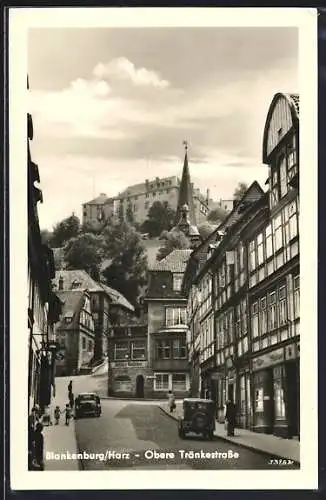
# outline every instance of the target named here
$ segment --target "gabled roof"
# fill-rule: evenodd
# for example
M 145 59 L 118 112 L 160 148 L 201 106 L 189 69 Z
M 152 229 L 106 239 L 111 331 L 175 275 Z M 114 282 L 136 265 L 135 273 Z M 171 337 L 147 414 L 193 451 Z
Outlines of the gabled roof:
M 59 323 L 57 323 L 57 328 L 72 329 L 76 328 L 79 321 L 79 314 L 84 303 L 85 290 L 68 290 L 64 291 L 59 291 L 55 293 L 59 298 L 62 304 L 61 319 Z M 65 319 L 69 317 L 73 319 L 68 324 Z
M 101 282 L 101 286 L 104 290 L 111 298 L 113 303 L 117 305 L 119 305 L 133 312 L 135 309 L 133 305 L 119 292 L 112 288 L 102 283 Z
M 61 276 L 63 278 L 63 282 L 64 290 L 87 290 L 90 292 L 101 292 L 106 294 L 110 298 L 112 302 L 131 311 L 134 311 L 134 308 L 122 294 L 114 289 L 106 285 L 97 282 L 91 278 L 88 273 L 84 270 L 60 270 L 56 272 L 55 279 L 53 280 L 56 285 L 58 291 L 59 280 Z
M 174 249 L 170 254 L 160 261 L 155 263 L 149 270 L 152 271 L 169 271 L 173 273 L 183 273 L 186 268 L 188 260 L 192 252 L 192 249 Z

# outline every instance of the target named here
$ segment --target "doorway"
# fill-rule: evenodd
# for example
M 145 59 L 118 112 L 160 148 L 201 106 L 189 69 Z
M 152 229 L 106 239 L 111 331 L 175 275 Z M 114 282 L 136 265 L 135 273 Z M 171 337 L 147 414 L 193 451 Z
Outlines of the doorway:
M 136 379 L 136 397 L 139 398 L 144 398 L 144 379 L 143 375 L 138 375 Z
M 289 431 L 289 437 L 300 437 L 300 431 L 299 427 L 300 423 L 300 387 L 299 368 L 299 364 L 296 360 L 288 362 L 286 367 L 287 389 L 287 416 Z
M 228 400 L 232 401 L 234 404 L 234 384 L 232 383 L 228 385 Z

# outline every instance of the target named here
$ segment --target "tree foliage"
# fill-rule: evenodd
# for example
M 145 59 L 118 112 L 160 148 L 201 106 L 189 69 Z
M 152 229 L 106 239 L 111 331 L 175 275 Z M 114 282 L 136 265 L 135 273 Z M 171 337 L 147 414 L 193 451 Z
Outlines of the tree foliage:
M 147 282 L 147 256 L 139 234 L 128 222 L 124 221 L 123 223 L 113 224 L 105 228 L 103 234 L 105 254 L 105 259 L 109 260 L 110 264 L 103 270 L 102 274 L 106 283 L 122 293 L 131 303 L 136 304 L 141 287 Z
M 170 232 L 166 231 L 162 233 L 161 239 L 164 240 L 164 244 L 159 250 L 156 257 L 158 261 L 162 260 L 164 258 L 168 255 L 175 249 L 187 249 L 191 247 L 191 242 L 182 231 L 176 229 Z
M 61 247 L 72 238 L 74 238 L 78 236 L 80 232 L 81 228 L 80 221 L 76 215 L 72 214 L 72 215 L 66 218 L 54 226 L 51 239 L 51 245 L 53 248 L 57 247 Z
M 132 203 L 133 202 L 129 201 L 127 206 L 126 213 L 126 220 L 129 224 L 133 225 L 135 221 L 134 218 L 134 214 L 133 210 Z
M 174 221 L 175 217 L 175 212 L 169 205 L 167 201 L 162 202 L 156 200 L 150 208 L 148 212 L 147 218 L 142 225 L 142 230 L 144 233 L 148 233 L 150 237 L 155 237 L 160 236 L 163 231 L 169 231 L 173 226 Z
M 247 190 L 248 188 L 247 184 L 243 182 L 239 182 L 239 183 L 234 192 L 233 197 L 236 200 L 240 200 L 243 196 Z
M 218 207 L 210 211 L 207 217 L 207 220 L 210 222 L 218 224 L 224 221 L 226 218 L 228 214 L 228 212 L 223 209 L 224 208 Z
M 70 239 L 64 249 L 64 259 L 68 269 L 84 269 L 93 279 L 98 280 L 100 279 L 100 266 L 104 256 L 104 244 L 103 237 L 99 235 L 95 235 L 91 233 L 84 233 Z
M 213 225 L 209 223 L 204 223 L 198 227 L 198 230 L 203 240 L 206 240 L 210 235 L 216 229 L 217 225 Z

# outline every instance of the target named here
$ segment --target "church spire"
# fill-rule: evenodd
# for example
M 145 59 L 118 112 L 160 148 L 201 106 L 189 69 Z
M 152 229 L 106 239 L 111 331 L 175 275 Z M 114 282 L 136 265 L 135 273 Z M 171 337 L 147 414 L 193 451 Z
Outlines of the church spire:
M 185 153 L 183 169 L 181 181 L 179 188 L 179 196 L 177 209 L 176 214 L 175 223 L 177 226 L 182 217 L 184 211 L 183 208 L 186 204 L 188 208 L 187 217 L 191 225 L 196 226 L 196 221 L 194 205 L 193 194 L 193 189 L 191 183 L 189 168 L 188 163 L 188 142 L 183 140 L 183 144 L 185 148 Z
M 175 230 L 180 230 L 185 233 L 187 237 L 191 240 L 192 244 L 198 244 L 201 240 L 197 227 L 195 213 L 193 195 L 193 188 L 191 182 L 188 161 L 188 145 L 187 141 L 182 141 L 185 148 L 185 153 L 183 169 L 181 181 L 179 188 L 179 196 L 175 222 Z

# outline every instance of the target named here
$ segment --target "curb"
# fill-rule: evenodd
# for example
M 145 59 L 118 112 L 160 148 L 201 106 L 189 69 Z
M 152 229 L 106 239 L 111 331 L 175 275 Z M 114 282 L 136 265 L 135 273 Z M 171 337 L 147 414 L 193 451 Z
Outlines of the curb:
M 159 399 L 145 398 L 137 398 L 123 397 L 105 396 L 100 396 L 100 399 L 103 400 L 114 400 L 133 401 L 139 401 L 146 402 L 146 401 L 162 403 L 162 402 L 166 400 Z
M 214 433 L 215 437 L 216 437 L 221 440 L 226 442 L 231 443 L 240 447 L 251 450 L 266 456 L 270 456 L 272 455 L 279 458 L 287 460 L 292 460 L 294 465 L 300 466 L 300 462 L 293 459 L 287 458 L 277 453 L 273 452 L 273 453 L 254 447 L 254 446 L 236 442 L 227 438 L 226 436 L 222 436 L 218 434 Z M 160 406 L 159 405 L 160 410 L 167 416 L 174 420 L 174 421 L 178 422 L 178 417 L 175 416 L 166 411 L 165 409 Z

